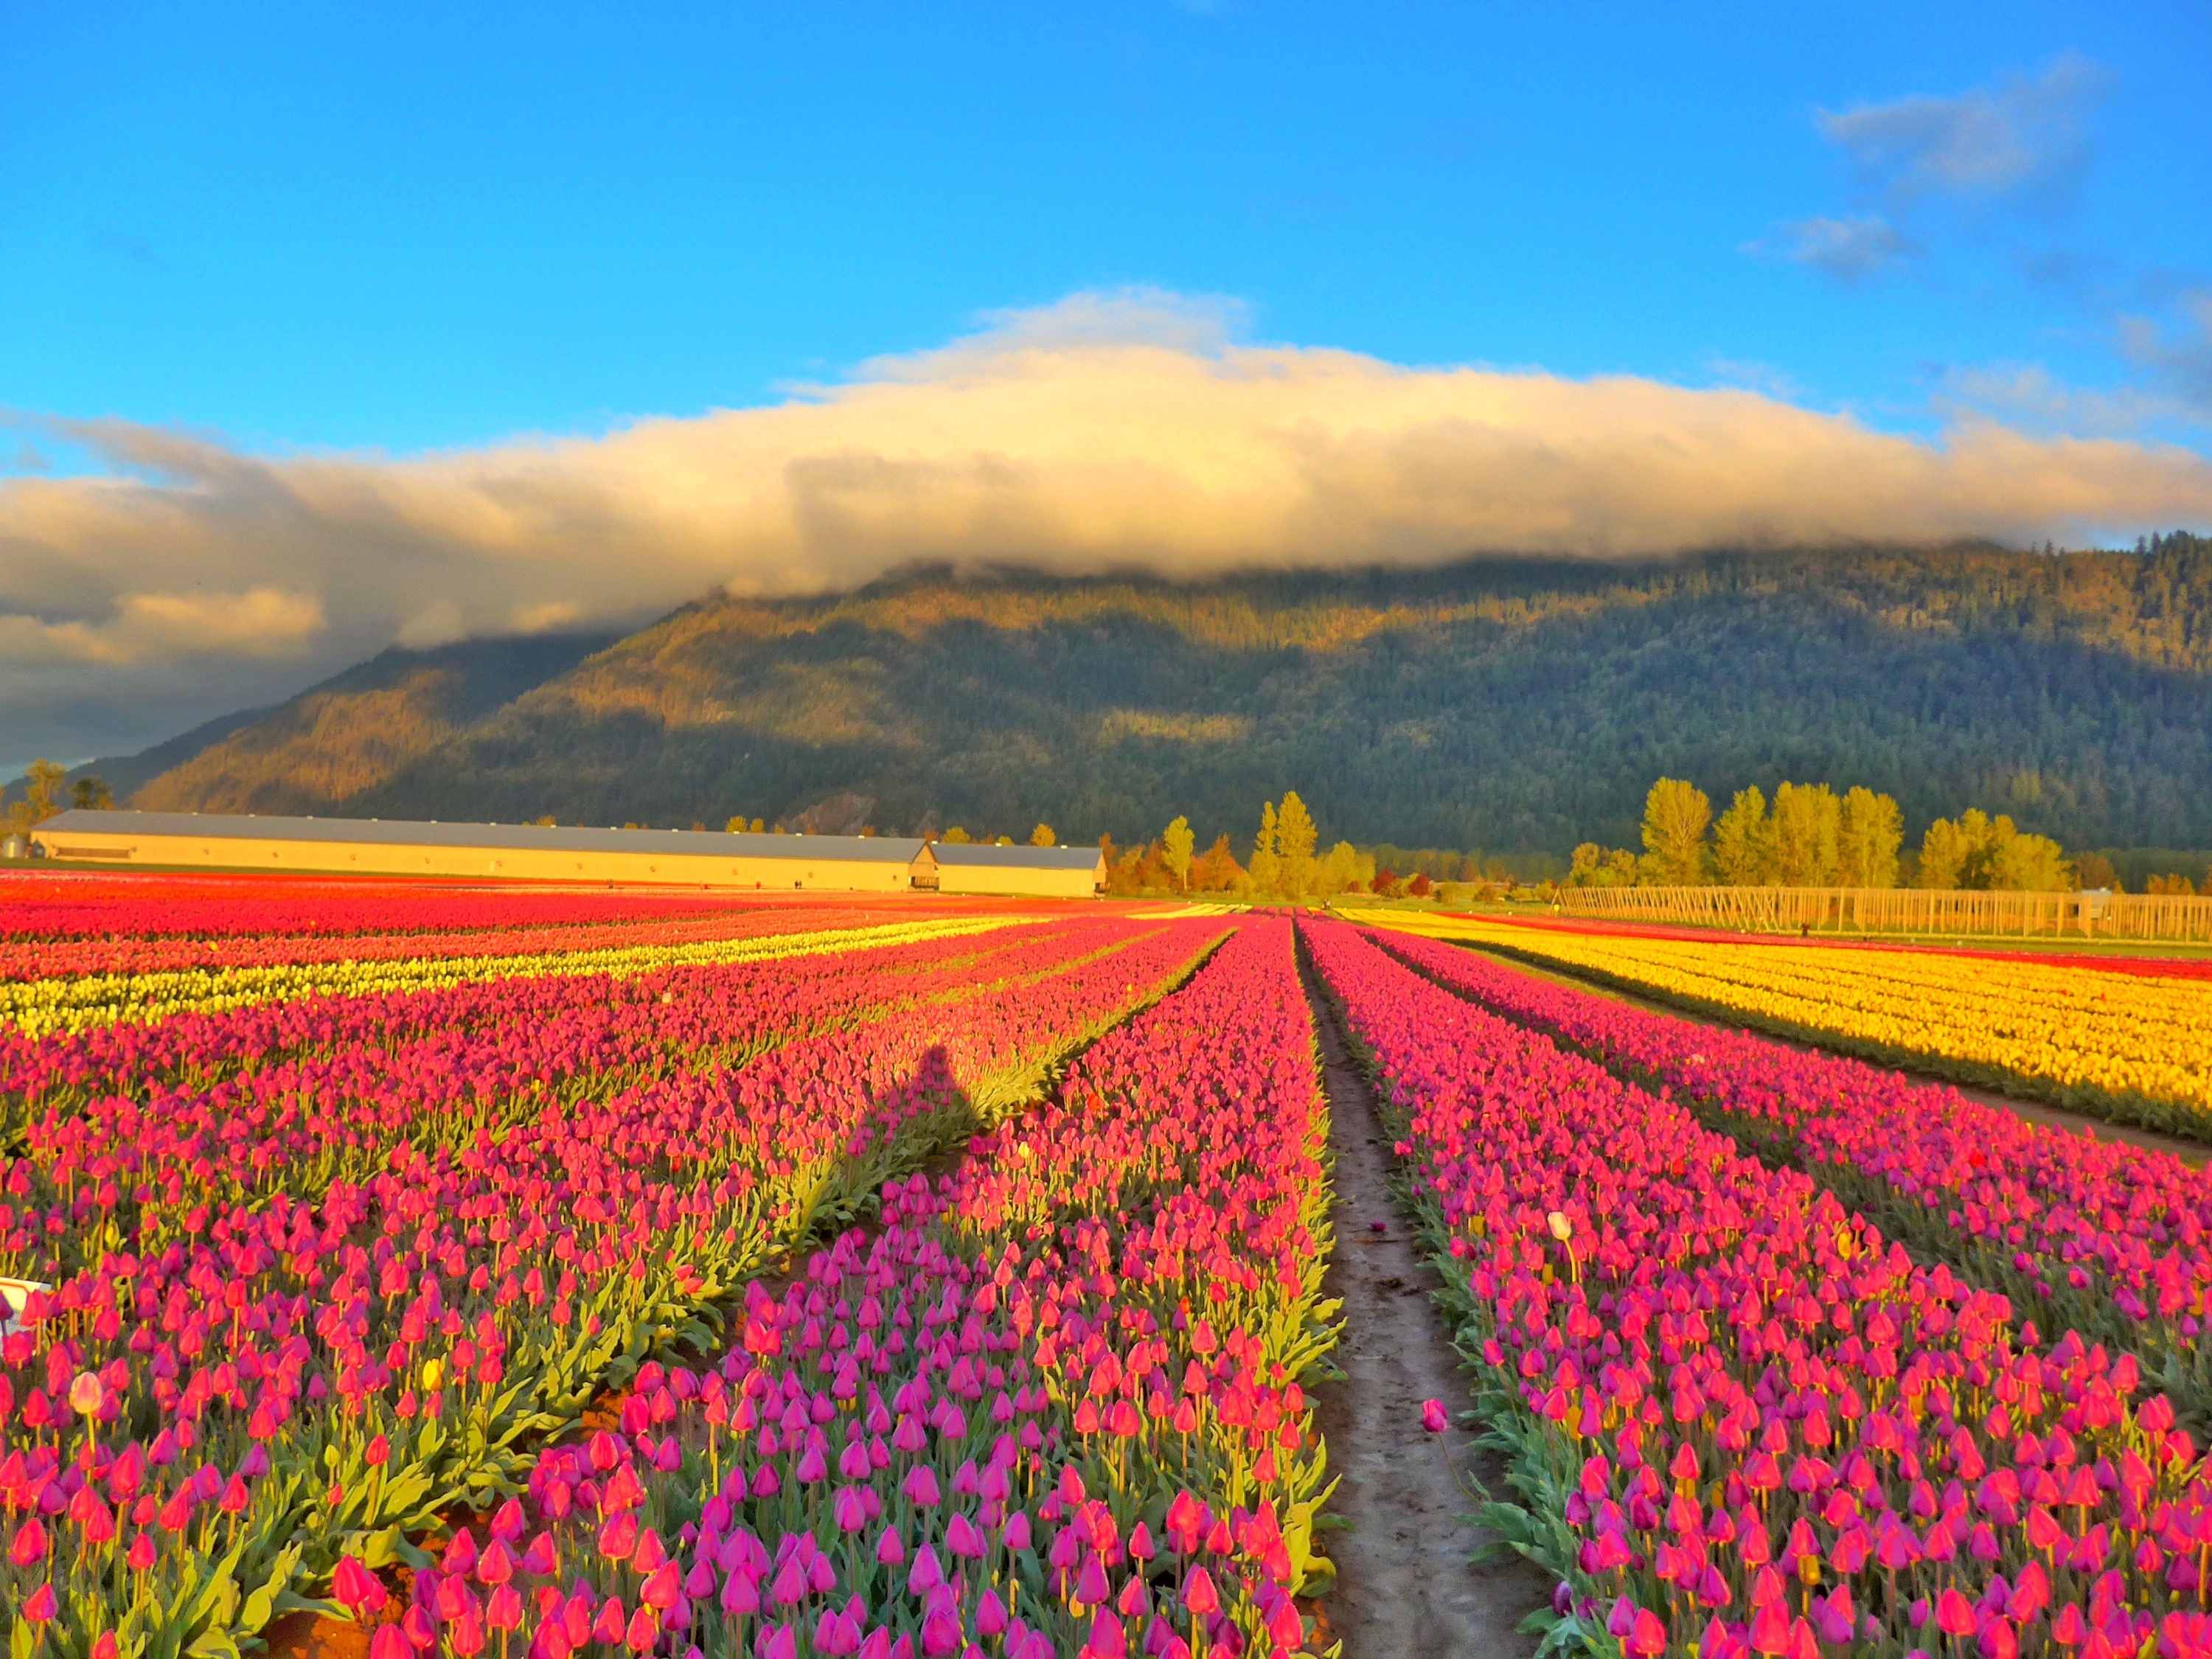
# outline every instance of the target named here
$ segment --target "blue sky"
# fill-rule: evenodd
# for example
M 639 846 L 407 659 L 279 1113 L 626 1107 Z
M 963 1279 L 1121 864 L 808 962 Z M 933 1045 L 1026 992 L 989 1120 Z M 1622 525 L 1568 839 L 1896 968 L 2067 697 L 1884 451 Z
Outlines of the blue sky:
M 1867 539 L 2113 544 L 2160 527 L 2212 528 L 2211 12 L 2197 5 L 1356 9 L 1162 2 L 1095 8 L 16 7 L 0 61 L 0 776 L 32 754 L 111 754 L 295 690 L 388 644 L 642 620 L 720 584 L 767 593 L 850 585 L 915 557 L 1013 559 L 1060 569 L 1430 562 L 1486 550 L 1600 556 Z
M 2212 24 L 2203 5 L 1767 8 L 1288 7 L 1253 3 L 1206 7 L 23 8 L 0 70 L 2 402 L 21 410 L 212 428 L 250 450 L 374 447 L 398 453 L 760 401 L 781 385 L 946 340 L 981 313 L 1130 283 L 1244 301 L 1254 337 L 1346 348 L 1405 363 L 1474 362 L 1761 385 L 1905 430 L 1928 427 L 1960 373 L 2041 368 L 2065 387 L 2160 389 L 2159 372 L 2121 349 L 2124 317 L 2179 327 L 2180 296 L 2212 281 L 2212 126 L 2201 118 Z M 2031 190 L 1893 204 L 1822 130 L 1821 112 L 2032 80 L 2079 61 L 2078 137 Z M 1923 252 L 1853 283 L 1784 257 L 1786 223 L 1887 212 Z

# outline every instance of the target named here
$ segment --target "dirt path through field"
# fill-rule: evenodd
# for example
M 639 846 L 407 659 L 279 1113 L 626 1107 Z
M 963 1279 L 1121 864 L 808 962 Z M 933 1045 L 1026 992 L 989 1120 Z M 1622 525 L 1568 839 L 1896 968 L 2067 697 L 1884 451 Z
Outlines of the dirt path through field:
M 1369 1091 L 1347 1055 L 1332 1012 L 1309 976 L 1308 991 L 1323 1054 L 1337 1196 L 1337 1251 L 1325 1287 L 1343 1303 L 1344 1333 L 1334 1357 L 1349 1378 L 1319 1389 L 1316 1424 L 1327 1440 L 1330 1470 L 1342 1480 L 1329 1508 L 1352 1522 L 1351 1530 L 1324 1533 L 1326 1552 L 1338 1564 L 1338 1584 L 1319 1604 L 1331 1635 L 1343 1639 L 1345 1659 L 1454 1659 L 1532 1654 L 1536 1641 L 1515 1627 L 1551 1595 L 1549 1577 L 1523 1561 L 1475 1567 L 1468 1558 L 1491 1535 L 1466 1519 L 1476 1501 L 1454 1484 L 1452 1468 L 1473 1473 L 1504 1494 L 1500 1468 L 1455 1425 L 1440 1437 L 1422 1431 L 1420 1402 L 1439 1398 L 1455 1416 L 1468 1400 L 1467 1382 L 1430 1294 L 1441 1282 L 1419 1256 L 1386 1183 L 1393 1159 Z

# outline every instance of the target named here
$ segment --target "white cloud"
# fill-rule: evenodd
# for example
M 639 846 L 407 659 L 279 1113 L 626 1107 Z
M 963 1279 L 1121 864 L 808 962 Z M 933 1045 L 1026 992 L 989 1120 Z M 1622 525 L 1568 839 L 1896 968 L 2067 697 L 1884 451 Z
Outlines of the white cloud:
M 2123 350 L 2130 360 L 2149 369 L 2189 405 L 2199 418 L 2212 418 L 2212 289 L 2195 289 L 2179 296 L 2179 322 L 2170 329 L 2150 317 L 2128 316 L 2118 319 Z
M 1839 217 L 1816 216 L 1780 225 L 1777 235 L 1744 245 L 1741 252 L 1774 255 L 1814 267 L 1849 283 L 1862 281 L 1920 250 L 1880 215 Z
M 327 672 L 398 639 L 637 620 L 720 584 L 764 595 L 841 587 L 915 558 L 1018 562 L 1065 572 L 1135 565 L 1185 576 L 1243 566 L 1430 562 L 1484 550 L 1599 556 L 1869 538 L 2060 538 L 2212 521 L 2212 465 L 2189 451 L 2134 442 L 2033 437 L 1978 418 L 1935 442 L 1886 434 L 1753 391 L 1462 367 L 1409 368 L 1341 350 L 1236 343 L 1234 305 L 1141 292 L 1079 295 L 933 351 L 872 363 L 851 382 L 799 391 L 774 405 L 638 422 L 599 437 L 534 438 L 417 458 L 244 455 L 209 437 L 113 422 L 45 423 L 132 472 L 112 477 L 0 478 L 0 659 L 19 643 L 43 665 L 34 676 L 0 671 L 0 722 L 49 732 L 58 750 L 152 738 L 230 707 L 296 690 L 302 668 L 273 669 L 272 654 Z
M 0 615 L 0 650 L 18 663 L 82 664 L 112 669 L 176 662 L 200 656 L 234 656 L 272 660 L 295 659 L 303 655 L 327 625 L 321 603 L 314 595 L 258 586 L 245 592 L 226 594 L 125 593 L 117 598 L 111 614 L 95 620 L 45 621 L 31 615 Z
M 1818 115 L 1823 134 L 1845 152 L 1863 181 L 1894 202 L 1935 195 L 1980 198 L 2021 198 L 2069 186 L 2076 179 L 2087 155 L 2087 113 L 2113 82 L 2110 72 L 2076 53 L 2059 57 L 2039 76 L 2009 75 L 1993 84 L 1946 96 L 1914 95 Z
M 396 632 L 395 642 L 414 649 L 424 649 L 455 642 L 470 635 L 459 605 L 451 599 L 440 599 L 404 620 Z
M 1988 420 L 2030 434 L 2107 437 L 2131 435 L 2162 427 L 2201 424 L 2206 417 L 2180 399 L 2131 387 L 2090 388 L 2065 384 L 2040 365 L 1997 364 L 1951 369 L 1942 375 L 1933 399 L 1938 412 L 1954 421 Z

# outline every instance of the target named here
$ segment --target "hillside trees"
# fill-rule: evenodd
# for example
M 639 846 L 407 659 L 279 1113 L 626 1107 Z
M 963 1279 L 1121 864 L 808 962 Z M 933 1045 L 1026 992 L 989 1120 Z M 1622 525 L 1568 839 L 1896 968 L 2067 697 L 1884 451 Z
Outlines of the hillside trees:
M 1203 828 L 1245 823 L 1248 804 L 1289 779 L 1332 838 L 1564 858 L 1578 841 L 1638 848 L 1638 818 L 1654 775 L 1698 781 L 1719 813 L 1741 787 L 1821 778 L 1894 796 L 1912 833 L 1972 802 L 2072 847 L 2212 848 L 2212 542 L 2169 536 L 2134 552 L 2033 555 L 1987 547 L 1790 551 L 1605 563 L 1492 558 L 1427 571 L 1259 574 L 1193 581 L 909 571 L 848 593 L 768 601 L 715 593 L 604 651 L 523 659 L 514 642 L 480 641 L 379 658 L 138 775 L 118 760 L 94 767 L 143 808 L 516 820 L 553 810 L 567 823 L 719 822 L 742 808 L 775 821 L 841 790 L 875 798 L 878 823 L 1015 826 L 1018 813 L 1060 826 L 1062 838 L 1149 837 L 1179 811 Z

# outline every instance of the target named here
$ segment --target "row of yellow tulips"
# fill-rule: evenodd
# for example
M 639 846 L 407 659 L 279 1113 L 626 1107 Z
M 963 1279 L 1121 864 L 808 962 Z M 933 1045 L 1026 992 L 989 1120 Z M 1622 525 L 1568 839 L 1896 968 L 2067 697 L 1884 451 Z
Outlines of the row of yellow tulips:
M 1370 924 L 1464 940 L 1687 1006 L 1864 1055 L 2198 1138 L 2212 1137 L 2212 980 L 2110 972 L 1981 954 L 1737 942 L 1600 933 L 1379 911 L 1349 914 Z

